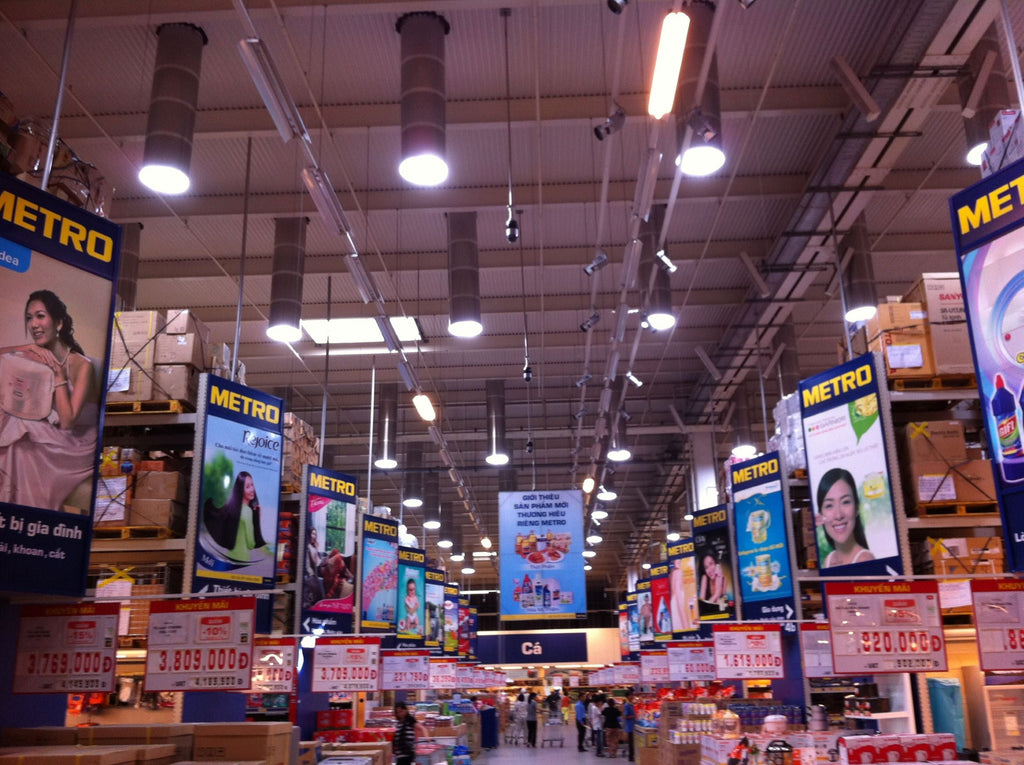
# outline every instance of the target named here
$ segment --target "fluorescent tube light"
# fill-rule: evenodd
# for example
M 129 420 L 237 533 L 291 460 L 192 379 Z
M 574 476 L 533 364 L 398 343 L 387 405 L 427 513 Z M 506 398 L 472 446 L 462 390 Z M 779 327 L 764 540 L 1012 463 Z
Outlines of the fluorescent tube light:
M 636 188 L 632 212 L 633 216 L 644 220 L 648 219 L 652 205 L 662 153 L 654 149 L 647 149 L 642 165 Z
M 309 143 L 310 137 L 295 103 L 288 92 L 277 69 L 263 41 L 257 38 L 248 38 L 239 41 L 239 49 L 244 63 L 281 137 L 285 144 L 296 138 Z
M 429 397 L 423 393 L 419 393 L 413 397 L 413 403 L 417 412 L 422 419 L 427 422 L 433 422 L 436 418 L 436 411 Z
M 419 341 L 423 339 L 416 319 L 412 317 L 393 317 L 386 321 L 381 317 L 349 317 L 345 318 L 302 320 L 301 326 L 317 345 L 334 344 L 370 345 L 376 343 L 384 343 L 389 350 L 396 351 L 400 348 L 402 343 Z
M 672 111 L 690 20 L 684 12 L 669 12 L 663 21 L 652 81 L 648 107 L 648 113 L 656 119 L 660 119 Z
M 308 167 L 303 169 L 301 176 L 311 197 L 325 224 L 335 232 L 341 234 L 350 234 L 351 227 L 335 191 L 325 171 L 317 167 Z

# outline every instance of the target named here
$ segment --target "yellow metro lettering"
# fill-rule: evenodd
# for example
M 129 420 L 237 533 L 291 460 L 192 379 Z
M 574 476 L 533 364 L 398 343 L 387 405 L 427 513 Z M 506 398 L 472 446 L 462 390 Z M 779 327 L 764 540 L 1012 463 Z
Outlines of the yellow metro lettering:
M 1012 199 L 1009 193 L 1009 184 L 1004 184 L 988 194 L 992 218 L 997 218 L 1011 211 L 1013 206 Z
M 60 245 L 71 246 L 79 252 L 84 252 L 84 243 L 86 238 L 87 232 L 86 228 L 82 225 L 65 217 L 62 222 L 59 238 Z
M 86 245 L 86 251 L 92 257 L 107 262 L 111 260 L 113 253 L 113 240 L 109 237 L 96 231 L 89 230 Z M 96 247 L 101 244 L 101 248 Z
M 30 231 L 35 231 L 35 225 L 37 218 L 37 214 L 38 206 L 24 199 L 19 197 L 16 204 L 14 217 L 12 222 L 16 225 Z
M 964 234 L 983 225 L 991 222 L 991 212 L 988 201 L 988 197 L 984 196 L 976 199 L 973 208 L 967 205 L 962 206 L 957 210 L 960 233 Z

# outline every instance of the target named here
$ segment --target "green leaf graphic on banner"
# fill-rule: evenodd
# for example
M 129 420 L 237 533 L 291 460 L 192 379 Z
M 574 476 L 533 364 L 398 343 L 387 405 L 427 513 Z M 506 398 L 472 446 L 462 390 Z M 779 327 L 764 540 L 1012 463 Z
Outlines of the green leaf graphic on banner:
M 862 437 L 870 428 L 878 418 L 878 404 L 877 395 L 873 393 L 857 399 L 848 404 L 851 425 L 857 437 L 858 444 Z

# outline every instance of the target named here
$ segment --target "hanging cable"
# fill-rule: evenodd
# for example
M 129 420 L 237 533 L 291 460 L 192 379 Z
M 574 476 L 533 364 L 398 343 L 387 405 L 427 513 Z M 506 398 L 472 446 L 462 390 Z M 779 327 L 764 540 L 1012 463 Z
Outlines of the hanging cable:
M 501 8 L 500 13 L 503 20 L 506 100 L 507 140 L 508 168 L 508 215 L 505 232 L 507 241 L 514 244 L 520 238 L 520 225 L 514 216 L 512 148 L 511 127 L 511 97 L 508 22 L 511 12 L 510 8 Z
M 521 285 L 521 295 L 523 323 L 524 361 L 524 379 L 528 384 L 532 379 L 532 371 L 529 360 L 528 315 L 526 297 L 525 274 L 525 257 L 522 240 L 519 245 Z M 531 468 L 531 490 L 536 492 L 536 462 L 532 426 L 532 398 L 531 385 L 526 385 L 527 401 L 527 433 L 526 452 L 530 456 Z

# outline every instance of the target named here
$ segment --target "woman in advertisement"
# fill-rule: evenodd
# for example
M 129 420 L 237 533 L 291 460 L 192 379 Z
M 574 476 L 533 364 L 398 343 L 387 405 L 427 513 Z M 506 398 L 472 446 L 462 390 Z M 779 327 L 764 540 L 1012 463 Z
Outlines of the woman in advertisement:
M 93 381 L 94 367 L 75 338 L 73 321 L 63 301 L 50 290 L 38 290 L 29 295 L 24 312 L 24 326 L 31 343 L 0 349 L 0 501 L 59 511 L 77 487 L 93 475 L 96 455 L 98 409 Z M 87 499 L 74 505 L 89 508 Z
M 253 550 L 261 550 L 269 555 L 269 551 L 261 531 L 260 506 L 252 475 L 245 471 L 238 473 L 228 500 L 223 506 L 218 507 L 208 498 L 203 509 L 203 522 L 211 538 L 224 549 L 226 557 L 233 562 L 246 563 L 251 562 Z
M 420 609 L 420 599 L 418 593 L 417 582 L 415 577 L 408 577 L 406 584 L 406 594 L 403 602 L 404 610 L 404 622 L 399 625 L 401 631 L 405 634 L 422 635 L 422 629 L 419 615 Z
M 873 560 L 875 556 L 869 549 L 860 512 L 860 501 L 855 481 L 851 473 L 843 468 L 832 468 L 823 475 L 818 485 L 816 495 L 818 511 L 817 523 L 821 528 L 827 541 L 832 548 L 821 563 L 822 569 Z
M 706 614 L 720 613 L 726 610 L 733 598 L 730 575 L 722 554 L 710 551 L 700 557 L 702 570 L 699 589 L 699 599 L 701 603 L 701 613 Z

